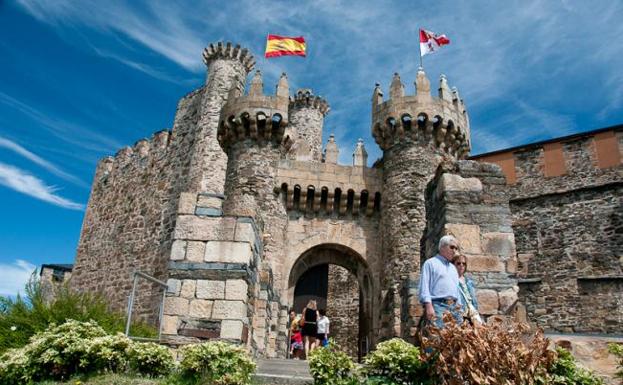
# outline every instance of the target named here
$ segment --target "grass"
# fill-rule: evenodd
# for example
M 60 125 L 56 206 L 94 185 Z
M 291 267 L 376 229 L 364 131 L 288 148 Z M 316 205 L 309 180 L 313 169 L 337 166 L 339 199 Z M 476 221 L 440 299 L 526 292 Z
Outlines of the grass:
M 36 385 L 165 385 L 171 383 L 164 379 L 149 379 L 149 378 L 120 374 L 105 374 L 103 375 L 85 377 L 76 377 L 64 382 L 52 381 L 45 381 L 36 383 Z

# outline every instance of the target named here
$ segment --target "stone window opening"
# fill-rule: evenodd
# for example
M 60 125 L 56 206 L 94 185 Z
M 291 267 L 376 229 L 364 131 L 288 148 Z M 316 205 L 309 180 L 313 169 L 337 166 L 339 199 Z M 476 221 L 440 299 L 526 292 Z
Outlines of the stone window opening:
M 321 196 L 320 203 L 320 207 L 323 212 L 327 212 L 328 192 L 328 188 L 325 186 L 324 185 L 321 189 Z
M 346 212 L 348 214 L 353 214 L 354 195 L 354 191 L 351 189 L 349 189 L 347 193 Z
M 267 118 L 265 114 L 261 112 L 256 115 L 257 124 L 258 136 L 259 138 L 263 138 L 265 137 L 266 129 L 266 122 Z
M 367 210 L 369 195 L 369 194 L 367 190 L 362 190 L 360 196 L 360 201 L 359 210 L 361 215 L 365 215 Z
M 410 131 L 412 128 L 412 117 L 408 114 L 404 114 L 401 118 L 402 124 L 404 128 L 406 131 Z
M 305 209 L 306 212 L 313 212 L 313 207 L 315 191 L 315 187 L 311 185 L 307 188 L 306 198 Z
M 396 128 L 396 119 L 392 117 L 391 117 L 387 119 L 387 123 L 388 131 L 392 134 L 395 132 Z
M 442 123 L 442 119 L 443 120 L 439 115 L 435 115 L 437 116 L 434 116 L 432 121 L 433 123 L 433 128 L 437 129 Z
M 241 120 L 245 135 L 247 138 L 251 136 L 250 129 L 250 119 L 249 114 L 245 112 L 241 116 Z
M 336 188 L 335 190 L 334 201 L 334 214 L 339 216 L 340 206 L 343 205 L 343 202 L 341 202 L 342 192 L 340 188 Z
M 426 124 L 428 121 L 428 117 L 425 113 L 421 113 L 418 115 L 417 122 L 418 128 L 423 129 L 425 128 Z
M 288 205 L 288 187 L 287 183 L 283 183 L 280 190 L 283 204 L 287 207 Z
M 272 135 L 273 137 L 277 137 L 279 132 L 282 119 L 282 116 L 279 114 L 274 114 L 271 119 L 272 125 L 271 129 L 272 131 Z
M 378 213 L 379 211 L 380 213 L 381 205 L 381 194 L 380 192 L 376 192 L 375 194 L 374 201 L 374 211 Z
M 296 185 L 294 186 L 293 195 L 294 209 L 298 211 L 299 209 L 300 211 L 300 203 L 301 189 L 300 185 Z

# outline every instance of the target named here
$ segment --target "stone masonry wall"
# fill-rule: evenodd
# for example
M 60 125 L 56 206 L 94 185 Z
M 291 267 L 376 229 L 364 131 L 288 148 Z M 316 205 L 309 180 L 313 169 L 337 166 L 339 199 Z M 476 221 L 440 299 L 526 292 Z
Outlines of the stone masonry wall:
M 513 215 L 513 228 L 516 234 L 520 284 L 520 300 L 526 307 L 528 318 L 543 328 L 560 332 L 582 332 L 621 333 L 623 326 L 622 300 L 620 295 L 623 279 L 623 166 L 620 161 L 623 156 L 623 131 L 620 126 L 563 140 L 514 149 L 506 158 L 510 160 L 506 172 L 515 172 L 514 182 L 508 187 Z
M 169 264 L 169 289 L 165 303 L 163 326 L 163 336 L 169 344 L 181 344 L 209 339 L 224 339 L 232 342 L 246 344 L 253 353 L 269 357 L 284 353 L 286 344 L 287 304 L 281 303 L 278 293 L 274 292 L 272 273 L 269 266 L 263 262 L 264 247 L 260 231 L 251 217 L 222 216 L 222 196 L 208 193 L 183 193 L 180 199 L 177 222 Z
M 198 116 L 198 108 L 204 89 L 199 89 L 179 101 L 173 132 L 163 131 L 157 133 L 149 140 L 140 140 L 132 148 L 127 147 L 119 151 L 114 158 L 108 157 L 100 162 L 96 171 L 80 237 L 71 286 L 76 289 L 103 293 L 115 310 L 125 311 L 131 288 L 133 271 L 138 270 L 161 279 L 165 279 L 178 198 L 187 180 L 189 161 L 188 154 L 194 140 L 192 131 Z M 135 302 L 135 313 L 149 321 L 155 322 L 163 290 L 156 285 L 141 280 Z
M 337 343 L 342 347 L 347 354 L 354 358 L 358 357 L 360 296 L 359 285 L 356 277 L 347 270 L 342 267 L 330 264 L 329 269 L 327 304 L 326 310 L 330 323 L 330 338 L 334 338 Z

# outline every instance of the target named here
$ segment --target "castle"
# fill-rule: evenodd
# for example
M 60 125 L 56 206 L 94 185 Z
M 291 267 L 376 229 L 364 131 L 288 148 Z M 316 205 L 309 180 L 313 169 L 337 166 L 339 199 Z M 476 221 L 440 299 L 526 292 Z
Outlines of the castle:
M 161 131 L 98 162 L 81 233 L 71 284 L 77 290 L 103 292 L 117 309 L 126 309 L 136 270 L 168 283 L 165 291 L 153 281 L 139 280 L 132 312 L 161 326 L 162 339 L 173 345 L 218 338 L 245 344 L 258 356 L 273 357 L 285 355 L 288 310 L 316 297 L 327 308 L 336 337 L 350 347 L 352 355 L 363 355 L 380 340 L 394 336 L 413 337 L 421 311 L 416 293 L 421 263 L 436 252 L 436 243 L 444 233 L 456 235 L 469 259 L 469 270 L 476 283 L 483 315 L 518 313 L 549 330 L 618 333 L 623 332 L 622 267 L 623 223 L 621 201 L 623 133 L 621 127 L 608 130 L 602 141 L 574 142 L 571 165 L 584 167 L 580 175 L 565 172 L 566 147 L 560 144 L 488 154 L 470 161 L 470 124 L 463 100 L 442 75 L 436 96 L 424 71 L 419 69 L 415 81 L 416 95 L 408 94 L 398 74 L 394 74 L 387 99 L 377 84 L 372 95 L 372 133 L 384 156 L 370 168 L 362 140 L 356 145 L 351 166 L 337 164 L 338 148 L 332 136 L 322 151 L 323 119 L 330 109 L 327 101 L 306 89 L 292 92 L 283 73 L 272 96 L 265 94 L 261 72 L 255 72 L 245 94 L 245 82 L 255 63 L 250 51 L 231 44 L 210 44 L 202 55 L 208 68 L 206 84 L 180 99 L 172 131 Z

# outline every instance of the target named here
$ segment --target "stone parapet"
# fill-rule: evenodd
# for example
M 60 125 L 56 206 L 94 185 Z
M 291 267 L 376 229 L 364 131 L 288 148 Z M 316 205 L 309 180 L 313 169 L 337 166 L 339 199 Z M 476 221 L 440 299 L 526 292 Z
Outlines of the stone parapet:
M 383 95 L 378 85 L 375 89 L 372 101 L 372 133 L 377 143 L 384 151 L 400 141 L 411 140 L 423 146 L 432 146 L 458 158 L 466 157 L 470 148 L 470 134 L 469 121 L 464 105 L 456 90 L 451 91 L 444 76 L 440 79 L 439 98 L 430 96 L 430 84 L 423 71 L 419 70 L 416 84 L 417 90 L 417 95 L 405 96 L 404 89 L 399 76 L 395 73 L 390 90 L 390 99 L 383 102 Z
M 349 214 L 356 215 L 360 214 L 369 216 L 381 210 L 381 171 L 375 168 L 346 166 L 328 163 L 315 163 L 287 160 L 281 160 L 278 165 L 275 183 L 275 191 L 280 191 L 285 204 L 288 211 L 295 210 L 308 214 L 341 215 Z

